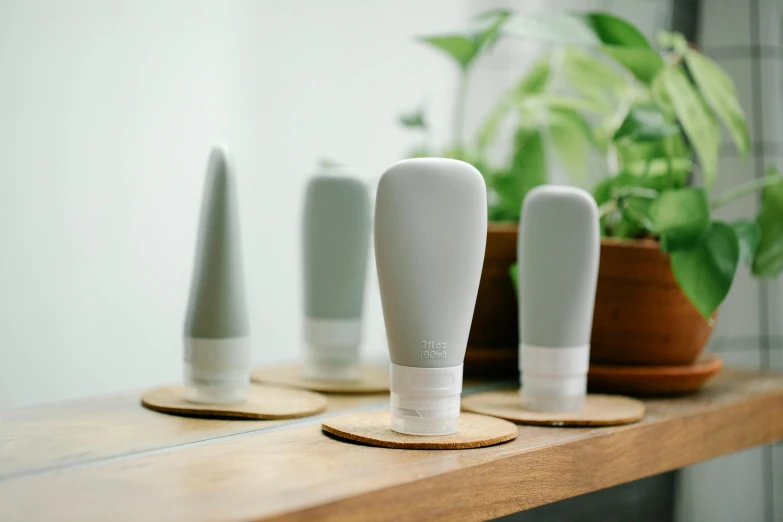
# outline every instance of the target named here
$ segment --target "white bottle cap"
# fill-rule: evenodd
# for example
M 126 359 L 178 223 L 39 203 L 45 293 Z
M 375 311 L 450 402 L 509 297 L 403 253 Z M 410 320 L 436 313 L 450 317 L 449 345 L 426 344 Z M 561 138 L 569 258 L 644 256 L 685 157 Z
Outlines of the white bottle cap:
M 425 368 L 411 367 L 392 364 L 390 373 L 391 389 L 390 409 L 392 430 L 400 433 L 414 435 L 449 435 L 457 432 L 460 409 L 460 399 L 462 388 L 463 365 L 443 368 Z
M 304 369 L 304 375 L 307 379 L 327 381 L 355 382 L 360 380 L 360 370 L 359 365 L 353 362 L 345 361 L 339 361 L 309 357 Z
M 305 376 L 310 379 L 340 381 L 356 381 L 360 379 L 359 362 L 359 345 L 361 337 L 361 323 L 359 319 L 349 319 L 343 320 L 306 318 L 305 323 L 305 338 L 307 345 L 307 362 L 305 366 Z
M 244 401 L 249 383 L 250 358 L 249 353 L 249 341 L 248 337 L 215 339 L 195 338 L 185 336 L 185 399 L 192 402 L 205 403 L 234 403 Z
M 521 393 L 523 397 L 523 406 L 529 410 L 555 412 L 570 412 L 582 410 L 586 395 L 587 373 L 589 364 L 589 345 L 573 347 L 543 347 L 520 344 Z

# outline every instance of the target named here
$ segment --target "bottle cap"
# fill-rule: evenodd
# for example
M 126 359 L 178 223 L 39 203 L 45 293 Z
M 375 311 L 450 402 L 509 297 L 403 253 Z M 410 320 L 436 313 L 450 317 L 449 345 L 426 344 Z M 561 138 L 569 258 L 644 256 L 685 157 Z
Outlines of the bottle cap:
M 523 387 L 519 390 L 523 397 L 523 406 L 530 410 L 548 412 L 574 412 L 579 411 L 583 408 L 585 400 L 586 376 L 549 376 L 523 372 Z
M 391 364 L 391 398 L 390 402 L 391 428 L 400 433 L 414 435 L 449 435 L 457 432 L 460 409 L 463 365 L 443 368 L 426 368 L 410 367 Z
M 529 410 L 552 412 L 569 412 L 578 411 L 583 408 L 586 395 L 587 373 L 589 362 L 589 345 L 574 347 L 542 347 L 523 344 L 520 347 L 521 393 L 523 397 L 523 406 Z
M 359 346 L 361 335 L 361 319 L 320 319 L 306 318 L 305 323 L 305 337 L 307 344 L 307 363 L 305 367 L 305 376 L 311 379 L 340 381 L 356 381 L 360 379 L 359 362 Z
M 249 381 L 250 351 L 247 337 L 219 339 L 192 338 L 185 336 L 185 359 L 184 363 L 185 399 L 192 402 L 225 404 L 244 401 Z
M 356 381 L 360 380 L 360 371 L 358 363 L 351 361 L 339 361 L 315 358 L 311 355 L 308 360 L 304 370 L 304 374 L 307 379 L 335 381 Z

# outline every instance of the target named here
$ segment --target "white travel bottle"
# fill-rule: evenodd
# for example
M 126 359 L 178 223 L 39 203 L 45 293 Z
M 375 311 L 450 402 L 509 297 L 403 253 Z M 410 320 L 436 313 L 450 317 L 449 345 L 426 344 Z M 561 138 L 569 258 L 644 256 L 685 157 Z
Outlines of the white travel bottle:
M 442 435 L 456 432 L 459 418 L 463 363 L 485 252 L 487 228 L 487 203 L 485 182 L 477 169 L 462 161 L 437 158 L 421 158 L 401 161 L 384 172 L 378 184 L 375 214 L 375 255 L 385 323 L 391 359 L 391 428 L 397 432 L 418 435 Z
M 565 186 L 545 185 L 532 189 L 524 200 L 518 238 L 520 351 L 521 389 L 524 408 L 540 411 L 580 411 L 584 405 L 589 361 L 590 342 L 600 251 L 600 239 L 598 209 L 592 196 L 584 190 Z
M 367 188 L 360 180 L 348 176 L 320 175 L 311 179 L 307 186 L 303 216 L 303 255 L 305 319 L 304 323 L 307 348 L 307 363 L 304 374 L 310 378 L 340 381 L 357 380 L 359 376 L 359 348 L 361 337 L 362 309 L 370 234 L 370 206 Z
M 194 402 L 221 403 L 242 402 L 249 383 L 250 357 L 248 316 L 247 312 L 240 238 L 236 183 L 228 149 L 222 145 L 214 148 L 210 156 L 205 181 L 194 269 L 184 334 L 185 398 Z

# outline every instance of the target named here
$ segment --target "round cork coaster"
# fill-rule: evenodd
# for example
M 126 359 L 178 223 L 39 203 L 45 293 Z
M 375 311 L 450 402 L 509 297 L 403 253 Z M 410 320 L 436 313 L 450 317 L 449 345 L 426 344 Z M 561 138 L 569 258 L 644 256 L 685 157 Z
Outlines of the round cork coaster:
M 517 390 L 504 390 L 478 393 L 462 398 L 462 410 L 493 416 L 523 424 L 550 426 L 609 426 L 626 424 L 636 422 L 643 418 L 646 406 L 640 401 L 623 396 L 591 394 L 587 395 L 584 408 L 578 412 L 569 412 L 553 413 L 528 410 L 522 406 L 522 399 Z
M 288 365 L 286 366 L 264 367 L 252 371 L 251 376 L 252 381 L 256 382 L 290 387 L 326 393 L 337 393 L 366 394 L 389 392 L 389 370 L 365 365 L 360 368 L 359 379 L 354 381 L 342 381 L 307 378 L 304 373 L 304 367 L 300 365 Z
M 248 386 L 246 401 L 229 404 L 213 404 L 190 402 L 184 399 L 184 385 L 163 386 L 147 391 L 142 395 L 141 404 L 149 409 L 165 413 L 186 416 L 256 419 L 284 419 L 304 417 L 323 412 L 327 406 L 326 398 L 313 392 L 258 385 Z
M 326 420 L 321 426 L 324 431 L 341 438 L 376 446 L 399 449 L 467 449 L 489 446 L 512 440 L 517 437 L 517 428 L 514 424 L 497 418 L 463 412 L 459 418 L 458 432 L 452 435 L 430 436 L 408 435 L 395 432 L 390 427 L 391 421 L 389 411 L 373 411 L 346 415 Z

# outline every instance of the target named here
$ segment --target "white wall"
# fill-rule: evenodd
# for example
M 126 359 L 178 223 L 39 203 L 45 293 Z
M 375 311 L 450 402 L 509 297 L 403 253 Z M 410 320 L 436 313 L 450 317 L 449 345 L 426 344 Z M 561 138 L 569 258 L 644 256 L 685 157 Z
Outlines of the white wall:
M 256 363 L 297 359 L 302 353 L 300 338 L 299 218 L 303 185 L 322 155 L 348 163 L 358 175 L 370 181 L 403 155 L 413 140 L 396 125 L 396 114 L 432 94 L 432 118 L 444 135 L 448 126 L 455 72 L 439 55 L 414 43 L 413 35 L 458 27 L 466 16 L 467 2 L 443 0 L 244 1 L 0 0 L 0 409 L 171 382 L 180 379 L 182 322 L 190 277 L 203 172 L 210 145 L 222 139 L 232 145 L 238 170 L 249 302 Z M 383 327 L 373 267 L 366 302 L 366 352 L 376 360 L 385 354 Z

